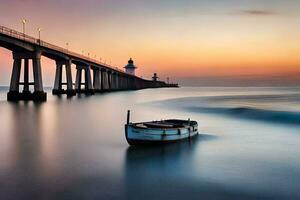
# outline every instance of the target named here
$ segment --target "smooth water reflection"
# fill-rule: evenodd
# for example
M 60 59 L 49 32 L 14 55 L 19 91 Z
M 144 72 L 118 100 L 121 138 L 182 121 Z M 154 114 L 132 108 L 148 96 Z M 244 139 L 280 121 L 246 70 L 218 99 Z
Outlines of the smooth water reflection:
M 299 126 L 295 126 L 228 116 L 216 113 L 193 112 L 181 106 L 183 99 L 176 103 L 176 98 L 189 97 L 241 95 L 247 94 L 244 89 L 230 89 L 181 88 L 122 92 L 85 97 L 76 97 L 71 99 L 51 97 L 45 104 L 23 103 L 7 103 L 3 98 L 0 102 L 0 199 L 202 199 L 295 199 L 300 198 L 299 188 L 300 184 L 300 162 L 298 158 L 300 151 L 300 143 Z M 199 122 L 201 134 L 193 140 L 167 146 L 142 148 L 129 147 L 124 136 L 124 127 L 127 109 L 132 109 L 132 121 L 139 121 L 166 118 L 192 118 Z M 295 95 L 300 90 L 294 89 L 287 90 L 264 88 L 257 92 L 250 90 L 249 94 L 266 94 Z M 200 100 L 193 102 L 194 107 Z M 160 101 L 159 106 L 155 101 Z

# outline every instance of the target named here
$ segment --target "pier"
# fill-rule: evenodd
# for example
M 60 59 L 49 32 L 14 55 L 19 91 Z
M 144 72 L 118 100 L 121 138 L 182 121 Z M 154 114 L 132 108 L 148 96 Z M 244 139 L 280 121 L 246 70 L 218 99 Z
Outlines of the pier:
M 116 67 L 103 63 L 97 60 L 68 50 L 63 48 L 6 27 L 0 25 L 0 46 L 11 51 L 13 55 L 13 62 L 11 78 L 9 90 L 7 97 L 7 101 L 18 101 L 22 100 L 29 101 L 47 101 L 47 94 L 44 90 L 43 85 L 42 72 L 41 57 L 44 56 L 55 61 L 56 73 L 52 93 L 54 95 L 62 95 L 73 96 L 79 93 L 92 94 L 106 92 L 125 90 L 136 90 L 149 88 L 178 87 L 178 84 L 170 84 L 156 80 L 147 80 L 139 77 L 133 74 L 124 72 Z M 29 67 L 32 67 L 33 75 L 33 82 L 29 82 Z M 72 77 L 72 67 L 76 68 L 76 77 Z M 23 69 L 23 82 L 21 82 L 21 69 Z M 33 85 L 33 91 L 30 90 L 30 85 Z M 66 82 L 62 82 L 64 75 Z

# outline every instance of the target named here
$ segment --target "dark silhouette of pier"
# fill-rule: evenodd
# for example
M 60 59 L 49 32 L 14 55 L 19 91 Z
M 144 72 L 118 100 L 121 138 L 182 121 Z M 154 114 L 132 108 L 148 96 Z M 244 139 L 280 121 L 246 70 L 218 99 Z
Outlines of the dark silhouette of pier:
M 47 97 L 47 93 L 45 93 L 43 88 L 42 73 L 41 57 L 44 56 L 55 61 L 56 63 L 56 72 L 54 86 L 52 92 L 55 95 L 60 95 L 65 94 L 69 96 L 73 96 L 79 93 L 93 94 L 99 92 L 106 92 L 124 90 L 135 90 L 149 88 L 174 87 L 178 87 L 178 84 L 169 84 L 155 79 L 153 80 L 147 80 L 125 72 L 117 68 L 99 61 L 46 42 L 27 35 L 25 34 L 3 26 L 0 26 L 0 46 L 13 52 L 13 66 L 9 91 L 7 95 L 7 100 L 10 101 L 29 100 L 38 101 L 46 101 Z M 29 64 L 32 64 L 33 78 L 33 82 L 29 82 Z M 71 70 L 74 65 L 76 66 L 76 73 L 75 84 L 73 81 Z M 21 71 L 22 66 L 23 67 L 24 75 L 23 82 L 20 81 Z M 65 71 L 66 82 L 63 82 L 63 67 Z M 30 85 L 34 85 L 34 90 L 30 91 Z M 20 85 L 23 85 L 23 90 L 20 92 Z M 84 79 L 81 78 L 84 72 Z M 66 89 L 62 87 L 66 85 Z

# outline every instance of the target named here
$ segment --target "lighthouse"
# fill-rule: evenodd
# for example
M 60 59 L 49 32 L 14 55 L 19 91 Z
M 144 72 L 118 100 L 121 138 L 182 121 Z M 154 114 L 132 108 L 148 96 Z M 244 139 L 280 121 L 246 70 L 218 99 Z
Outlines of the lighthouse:
M 159 78 L 158 79 L 157 73 L 154 73 L 153 77 L 152 78 L 153 81 L 156 82 L 157 82 Z
M 135 69 L 137 68 L 134 64 L 134 62 L 131 57 L 130 60 L 129 59 L 128 64 L 124 67 L 126 72 L 127 73 L 133 75 L 135 75 Z

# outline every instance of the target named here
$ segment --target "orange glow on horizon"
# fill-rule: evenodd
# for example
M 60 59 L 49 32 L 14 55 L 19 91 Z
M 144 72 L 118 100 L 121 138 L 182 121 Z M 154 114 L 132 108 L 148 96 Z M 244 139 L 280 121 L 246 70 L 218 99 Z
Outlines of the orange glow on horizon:
M 166 3 L 152 2 L 137 3 L 137 1 L 130 0 L 126 3 L 118 0 L 114 1 L 78 1 L 71 5 L 66 2 L 59 2 L 46 1 L 37 6 L 33 1 L 26 2 L 11 0 L 4 5 L 5 9 L 0 13 L 0 24 L 21 31 L 20 19 L 25 16 L 29 21 L 26 25 L 26 33 L 34 37 L 38 37 L 37 27 L 42 27 L 41 38 L 46 41 L 65 48 L 65 44 L 69 42 L 69 50 L 82 54 L 83 50 L 85 55 L 90 52 L 91 57 L 96 57 L 123 69 L 130 56 L 138 67 L 137 75 L 150 78 L 155 71 L 163 80 L 168 76 L 176 78 L 187 77 L 226 76 L 236 76 L 257 74 L 271 76 L 275 74 L 300 73 L 300 61 L 299 57 L 300 47 L 299 35 L 300 31 L 298 10 L 300 3 L 295 2 L 272 4 L 266 4 L 258 2 L 247 4 L 237 1 L 233 3 L 208 3 L 208 8 L 202 12 L 203 2 L 194 1 L 187 7 L 183 7 L 179 1 Z M 0 84 L 8 84 L 12 65 L 10 52 L 0 48 Z M 55 61 L 43 58 L 43 72 L 46 85 L 52 85 L 55 71 Z M 264 8 L 267 12 L 251 12 L 255 7 Z M 240 7 L 246 7 L 250 12 L 241 12 Z M 86 14 L 81 16 L 77 15 L 79 10 Z M 1 16 L 11 16 L 5 18 Z

